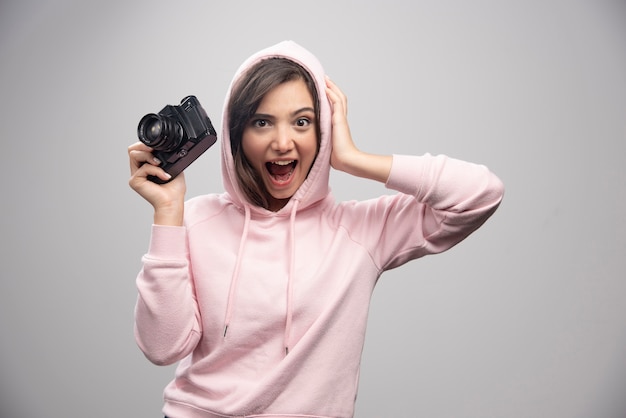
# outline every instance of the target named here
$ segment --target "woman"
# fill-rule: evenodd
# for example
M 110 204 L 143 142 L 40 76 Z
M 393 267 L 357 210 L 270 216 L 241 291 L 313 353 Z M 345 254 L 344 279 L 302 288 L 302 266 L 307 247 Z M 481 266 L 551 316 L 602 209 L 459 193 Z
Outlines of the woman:
M 346 98 L 310 52 L 288 40 L 252 55 L 237 71 L 225 102 L 222 139 L 222 164 L 225 193 L 195 197 L 184 203 L 185 182 L 182 174 L 162 186 L 147 180 L 148 174 L 168 178 L 151 157 L 150 149 L 139 143 L 129 146 L 132 176 L 129 185 L 155 207 L 150 246 L 137 279 L 136 336 L 139 347 L 154 364 L 179 363 L 175 377 L 165 390 L 164 413 L 170 417 L 353 417 L 370 296 L 381 273 L 411 260 L 446 250 L 468 236 L 496 210 L 504 193 L 501 181 L 484 167 L 442 156 L 379 156 L 360 152 L 353 143 L 346 118 Z M 330 167 L 353 175 L 382 182 L 395 193 L 367 201 L 335 203 L 328 185 Z

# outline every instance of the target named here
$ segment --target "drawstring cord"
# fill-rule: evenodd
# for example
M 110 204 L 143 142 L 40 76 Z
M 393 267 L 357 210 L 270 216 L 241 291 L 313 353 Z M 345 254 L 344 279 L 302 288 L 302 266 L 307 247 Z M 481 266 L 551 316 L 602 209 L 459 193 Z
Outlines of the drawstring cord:
M 290 250 L 288 277 L 286 296 L 286 315 L 284 335 L 284 343 L 285 355 L 289 355 L 289 344 L 291 333 L 293 317 L 293 284 L 295 272 L 295 222 L 297 210 L 299 204 L 299 200 L 295 200 L 290 215 L 289 240 Z M 223 337 L 225 338 L 232 318 L 235 298 L 239 276 L 239 272 L 243 256 L 243 251 L 249 231 L 249 227 L 251 216 L 250 209 L 246 204 L 245 209 L 245 218 L 241 241 L 239 246 L 235 268 L 231 280 L 224 323 Z
M 231 280 L 225 317 L 223 337 L 225 338 L 231 321 L 236 289 L 239 276 L 239 272 L 243 256 L 243 251 L 245 243 L 247 239 L 251 215 L 250 212 L 250 208 L 246 205 L 244 205 L 245 213 L 244 227 L 243 228 L 242 236 L 239 247 L 237 257 L 235 268 Z
M 284 337 L 285 356 L 289 354 L 289 342 L 291 333 L 293 312 L 293 283 L 295 271 L 295 221 L 297 210 L 299 203 L 298 199 L 294 201 L 290 216 L 290 230 L 289 235 L 290 249 L 289 268 L 286 301 L 286 319 Z

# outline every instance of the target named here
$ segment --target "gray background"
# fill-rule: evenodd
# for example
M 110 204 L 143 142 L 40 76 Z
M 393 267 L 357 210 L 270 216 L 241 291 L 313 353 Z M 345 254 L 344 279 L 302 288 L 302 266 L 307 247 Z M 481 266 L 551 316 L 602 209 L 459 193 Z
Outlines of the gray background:
M 219 128 L 223 96 L 238 65 L 253 52 L 284 39 L 293 39 L 314 52 L 349 98 L 352 135 L 363 150 L 380 153 L 439 153 L 486 164 L 504 180 L 508 192 L 494 218 L 469 239 L 445 254 L 416 261 L 386 274 L 374 295 L 363 363 L 356 417 L 478 417 L 621 418 L 626 417 L 626 261 L 626 163 L 623 152 L 626 135 L 626 3 L 614 0 L 344 2 L 340 0 L 282 1 L 154 1 L 2 0 L 0 7 L 0 193 L 2 197 L 0 270 L 0 417 L 159 417 L 164 386 L 172 377 L 174 368 L 152 366 L 136 348 L 132 332 L 136 274 L 148 243 L 152 208 L 128 187 L 127 146 L 136 140 L 135 131 L 139 117 L 195 93 Z M 213 148 L 187 170 L 188 196 L 222 190 L 217 149 Z M 334 173 L 331 178 L 337 199 L 365 198 L 385 191 L 380 185 Z

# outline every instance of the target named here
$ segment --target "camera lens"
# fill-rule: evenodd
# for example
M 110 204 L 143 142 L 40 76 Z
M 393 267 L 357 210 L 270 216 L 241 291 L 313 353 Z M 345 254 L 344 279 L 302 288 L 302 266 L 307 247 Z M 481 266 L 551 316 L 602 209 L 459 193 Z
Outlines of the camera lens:
M 152 142 L 156 141 L 158 139 L 162 132 L 162 125 L 157 120 L 156 124 L 154 121 L 146 126 L 146 138 Z
M 165 116 L 156 114 L 147 114 L 140 121 L 138 129 L 138 136 L 141 142 L 149 146 L 155 150 L 163 151 L 167 152 L 176 149 L 180 144 L 183 138 L 183 132 L 182 128 L 178 122 Z

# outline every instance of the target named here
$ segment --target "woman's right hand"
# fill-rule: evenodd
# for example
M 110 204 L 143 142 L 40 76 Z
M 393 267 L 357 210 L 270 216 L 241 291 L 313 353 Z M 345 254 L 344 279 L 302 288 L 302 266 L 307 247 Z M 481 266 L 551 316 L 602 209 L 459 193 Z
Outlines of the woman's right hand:
M 154 224 L 181 226 L 183 222 L 184 204 L 186 186 L 183 173 L 181 173 L 172 180 L 163 184 L 157 184 L 146 178 L 151 175 L 167 181 L 170 177 L 160 166 L 160 162 L 154 159 L 151 148 L 140 142 L 137 142 L 128 147 L 131 175 L 128 185 L 150 203 L 154 209 Z

